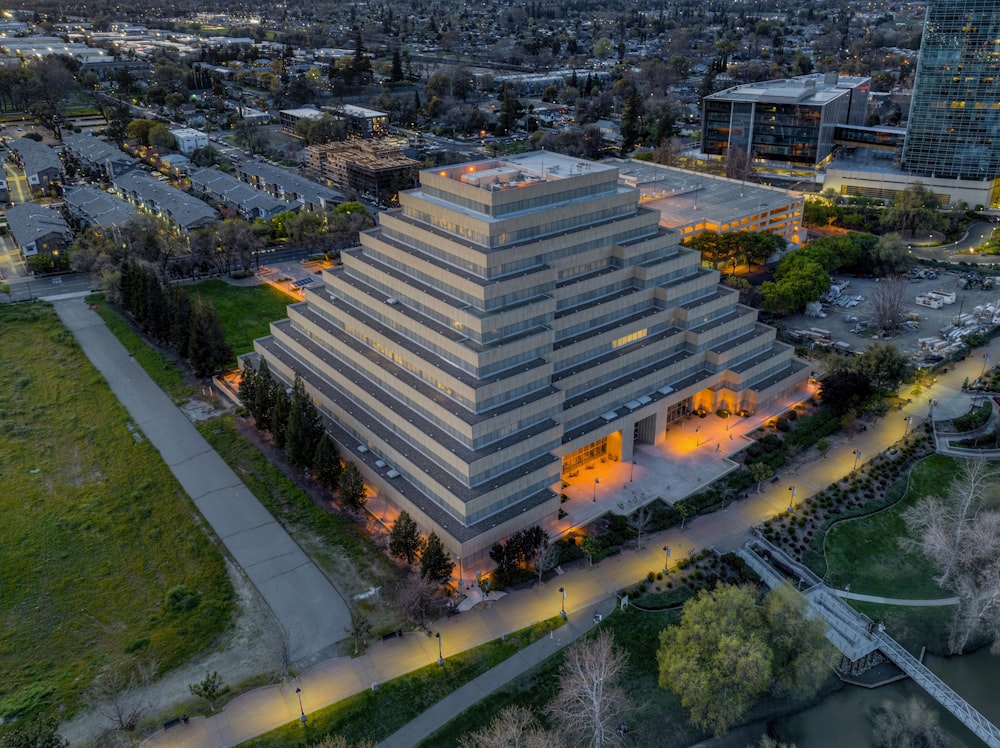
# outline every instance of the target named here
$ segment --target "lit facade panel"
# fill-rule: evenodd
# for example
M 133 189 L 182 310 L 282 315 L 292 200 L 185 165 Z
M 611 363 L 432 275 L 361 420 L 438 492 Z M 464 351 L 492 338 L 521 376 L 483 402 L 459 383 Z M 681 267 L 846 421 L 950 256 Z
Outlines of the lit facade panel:
M 400 194 L 400 209 L 381 214 L 380 226 L 362 234 L 359 246 L 342 253 L 343 265 L 324 273 L 322 287 L 305 291 L 305 302 L 289 308 L 289 318 L 272 325 L 272 336 L 255 342 L 256 353 L 287 383 L 299 373 L 345 454 L 389 502 L 410 512 L 426 531 L 435 530 L 451 550 L 470 562 L 487 554 L 491 545 L 518 529 L 554 518 L 559 509 L 558 486 L 566 455 L 602 452 L 630 460 L 634 434 L 662 441 L 667 421 L 690 411 L 694 396 L 707 403 L 721 390 L 740 392 L 741 402 L 756 403 L 758 382 L 773 390 L 775 372 L 784 372 L 782 393 L 805 381 L 804 366 L 756 320 L 756 311 L 739 305 L 737 292 L 718 286 L 718 272 L 701 266 L 698 253 L 680 246 L 678 234 L 659 226 L 659 212 L 638 205 L 639 190 L 619 184 L 619 169 L 546 152 L 422 171 L 420 188 Z
M 977 180 L 990 179 L 1000 176 L 1000 2 L 996 0 L 935 0 L 927 10 L 903 156 L 903 169 L 919 175 Z

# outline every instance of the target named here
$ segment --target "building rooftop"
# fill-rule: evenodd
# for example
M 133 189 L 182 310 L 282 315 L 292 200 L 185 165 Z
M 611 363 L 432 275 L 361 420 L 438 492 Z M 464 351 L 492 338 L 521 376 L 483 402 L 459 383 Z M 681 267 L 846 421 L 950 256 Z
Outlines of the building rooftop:
M 822 105 L 850 92 L 853 88 L 869 83 L 870 78 L 857 76 L 840 76 L 818 73 L 794 78 L 758 82 L 735 86 L 710 95 L 705 99 L 714 100 L 809 104 Z
M 77 154 L 82 158 L 91 163 L 117 162 L 131 164 L 139 164 L 138 159 L 122 151 L 118 148 L 88 132 L 72 136 L 64 139 L 64 145 L 71 151 Z
M 293 193 L 302 199 L 314 204 L 337 202 L 343 201 L 344 197 L 339 191 L 309 179 L 291 171 L 258 159 L 250 159 L 237 165 L 237 172 L 259 178 L 267 183 L 279 186 L 286 196 Z
M 782 208 L 801 198 L 801 193 L 635 160 L 610 159 L 605 162 L 619 167 L 619 178 L 622 183 L 639 189 L 641 205 L 660 211 L 662 225 L 668 228 L 678 228 L 705 220 L 715 223 L 727 223 L 746 215 Z
M 23 164 L 25 173 L 29 176 L 40 173 L 49 169 L 53 169 L 57 172 L 62 172 L 62 165 L 55 151 L 47 145 L 29 138 L 22 137 L 10 142 L 9 146 L 18 156 Z
M 9 228 L 19 246 L 24 247 L 53 233 L 63 234 L 68 237 L 72 234 L 68 225 L 61 215 L 54 209 L 31 202 L 11 206 L 6 212 Z
M 118 190 L 136 194 L 137 199 L 159 213 L 169 218 L 185 229 L 193 228 L 217 219 L 218 215 L 214 209 L 203 201 L 171 186 L 162 183 L 148 176 L 144 172 L 133 170 L 116 177 L 113 182 Z
M 119 224 L 136 214 L 134 207 L 130 204 L 94 186 L 87 185 L 74 188 L 66 188 L 64 196 L 65 201 L 70 210 L 82 216 L 92 224 L 109 227 Z
M 586 173 L 609 171 L 617 167 L 597 162 L 593 162 L 546 151 L 536 151 L 530 153 L 484 161 L 474 161 L 438 169 L 430 169 L 429 172 L 491 191 L 562 179 Z

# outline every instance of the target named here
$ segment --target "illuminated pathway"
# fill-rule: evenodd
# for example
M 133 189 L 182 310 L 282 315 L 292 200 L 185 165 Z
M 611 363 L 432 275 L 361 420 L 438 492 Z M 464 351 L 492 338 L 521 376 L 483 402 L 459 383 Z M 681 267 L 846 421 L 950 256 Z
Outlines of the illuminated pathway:
M 566 590 L 566 609 L 572 621 L 596 607 L 610 612 L 615 602 L 615 592 L 664 567 L 664 546 L 672 548 L 671 565 L 700 548 L 715 548 L 721 552 L 735 551 L 750 538 L 749 528 L 789 508 L 789 487 L 795 485 L 797 499 L 803 500 L 853 470 L 855 449 L 861 449 L 865 460 L 899 442 L 906 429 L 919 427 L 927 416 L 930 396 L 936 399 L 935 414 L 941 419 L 967 412 L 972 396 L 960 390 L 963 379 L 976 380 L 983 366 L 984 348 L 952 367 L 932 387 L 900 411 L 895 410 L 846 442 L 831 449 L 825 459 L 816 458 L 790 473 L 783 473 L 778 483 L 766 483 L 762 492 L 730 505 L 724 510 L 690 520 L 682 533 L 679 527 L 648 537 L 642 550 L 627 550 L 591 568 L 583 565 L 545 584 L 516 592 L 465 613 L 441 621 L 431 629 L 441 633 L 445 658 L 560 613 L 560 586 Z M 376 644 L 362 657 L 337 659 L 321 663 L 284 684 L 265 687 L 236 698 L 218 714 L 208 718 L 196 718 L 150 737 L 144 745 L 213 748 L 232 746 L 300 717 L 296 688 L 301 688 L 303 708 L 308 713 L 438 660 L 437 640 L 418 633 Z M 692 419 L 678 428 L 678 439 L 694 438 L 700 443 L 692 449 L 704 459 L 706 477 L 710 471 L 724 472 L 723 449 L 730 441 L 722 420 L 710 415 L 707 419 Z M 641 451 L 632 483 L 637 491 L 656 491 L 663 476 L 652 476 L 652 447 Z M 580 494 L 563 506 L 588 504 L 585 480 Z M 991 360 L 1000 362 L 1000 340 L 991 341 Z M 622 496 L 632 496 L 625 472 L 615 473 L 623 483 Z M 711 425 L 722 429 L 721 434 L 711 431 L 716 442 L 701 440 Z M 629 471 L 630 465 L 606 464 L 597 469 Z M 622 500 L 598 494 L 598 503 Z M 591 480 L 589 503 L 595 504 Z M 696 436 L 692 430 L 705 427 Z

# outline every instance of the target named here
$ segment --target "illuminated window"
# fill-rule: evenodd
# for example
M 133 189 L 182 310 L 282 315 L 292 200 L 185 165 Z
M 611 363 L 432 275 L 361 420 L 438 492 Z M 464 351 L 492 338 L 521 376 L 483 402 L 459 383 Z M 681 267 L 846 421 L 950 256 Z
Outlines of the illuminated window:
M 647 336 L 648 332 L 648 328 L 643 328 L 625 336 L 618 338 L 612 342 L 612 348 L 615 349 L 624 346 L 641 339 Z

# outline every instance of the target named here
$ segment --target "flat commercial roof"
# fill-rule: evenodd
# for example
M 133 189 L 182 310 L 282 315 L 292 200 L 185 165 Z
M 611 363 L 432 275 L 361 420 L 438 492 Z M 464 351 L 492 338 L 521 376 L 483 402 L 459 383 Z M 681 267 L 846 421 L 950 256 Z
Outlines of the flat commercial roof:
M 619 182 L 640 190 L 640 202 L 646 207 L 659 210 L 661 214 L 661 225 L 670 228 L 678 228 L 702 221 L 724 224 L 740 217 L 785 207 L 801 198 L 801 193 L 635 160 L 609 159 L 604 162 L 619 168 Z

